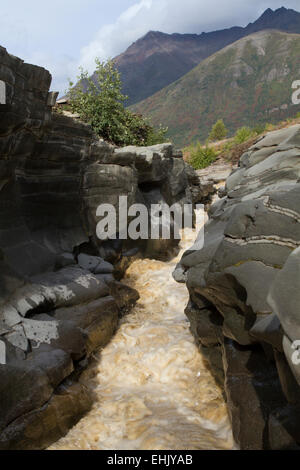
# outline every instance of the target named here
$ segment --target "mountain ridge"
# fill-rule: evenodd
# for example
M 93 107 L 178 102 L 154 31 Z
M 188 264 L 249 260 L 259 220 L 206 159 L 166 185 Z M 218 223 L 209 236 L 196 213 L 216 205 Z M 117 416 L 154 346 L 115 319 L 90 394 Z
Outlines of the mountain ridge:
M 222 118 L 231 133 L 243 125 L 253 126 L 281 120 L 295 115 L 300 106 L 291 105 L 292 82 L 300 77 L 300 34 L 282 32 L 275 30 L 267 30 L 254 33 L 241 39 L 210 56 L 187 74 L 172 84 L 143 101 L 131 107 L 133 111 L 149 117 L 154 125 L 162 123 L 169 127 L 169 137 L 178 145 L 182 146 L 199 139 L 203 141 L 207 137 L 211 127 L 217 119 Z
M 123 83 L 123 92 L 129 96 L 128 106 L 135 104 L 151 96 L 160 90 L 179 79 L 208 57 L 227 46 L 248 35 L 266 29 L 275 29 L 293 33 L 300 33 L 300 12 L 282 7 L 276 10 L 268 9 L 255 21 L 244 27 L 236 26 L 210 32 L 203 32 L 199 34 L 164 33 L 159 31 L 150 31 L 136 41 L 124 52 L 114 59 L 117 67 L 120 72 Z

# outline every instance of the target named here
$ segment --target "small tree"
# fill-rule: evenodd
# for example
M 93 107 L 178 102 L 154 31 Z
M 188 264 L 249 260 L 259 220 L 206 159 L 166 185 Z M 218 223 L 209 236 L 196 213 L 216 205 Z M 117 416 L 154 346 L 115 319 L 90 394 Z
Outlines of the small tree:
M 236 133 L 234 138 L 234 142 L 238 144 L 244 143 L 244 142 L 248 140 L 255 135 L 255 131 L 251 130 L 249 127 L 245 126 L 240 128 L 236 131 Z
M 96 134 L 100 136 L 104 139 L 119 145 L 152 145 L 158 143 L 164 142 L 167 130 L 161 127 L 157 131 L 143 117 L 135 114 L 126 109 L 124 104 L 128 97 L 122 93 L 122 82 L 118 71 L 113 61 L 102 62 L 96 58 L 96 70 L 94 75 L 95 79 L 90 78 L 88 72 L 80 68 L 80 74 L 78 78 L 78 83 L 74 86 L 73 82 L 69 82 L 69 89 L 67 92 L 69 98 L 72 111 L 78 113 L 81 120 L 91 125 Z
M 206 146 L 202 146 L 200 142 L 195 143 L 197 144 L 192 144 L 188 149 L 190 154 L 188 162 L 196 170 L 205 168 L 209 166 L 216 160 L 217 156 L 217 152 L 211 147 L 209 147 L 207 141 L 205 145 Z
M 210 133 L 209 138 L 210 141 L 219 141 L 223 139 L 228 135 L 228 131 L 222 119 L 221 119 L 217 121 L 213 126 Z

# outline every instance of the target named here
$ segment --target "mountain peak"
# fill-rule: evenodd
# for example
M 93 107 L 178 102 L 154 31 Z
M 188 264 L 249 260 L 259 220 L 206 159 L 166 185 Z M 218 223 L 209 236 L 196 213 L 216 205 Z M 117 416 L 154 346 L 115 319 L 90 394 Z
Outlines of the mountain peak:
M 134 104 L 153 95 L 158 91 L 176 81 L 208 57 L 242 38 L 259 31 L 274 30 L 291 33 L 300 33 L 300 13 L 293 10 L 282 7 L 275 10 L 267 8 L 257 20 L 246 27 L 233 27 L 217 31 L 208 32 L 200 34 L 192 34 L 166 33 L 155 30 L 150 30 L 128 47 L 126 51 L 115 58 L 115 63 L 122 76 L 124 94 L 130 96 L 127 105 Z
M 296 111 L 294 106 L 290 105 L 290 90 L 291 84 L 298 72 L 300 64 L 299 50 L 300 44 L 300 35 L 265 29 L 246 36 L 213 54 L 190 72 L 157 93 L 145 100 L 135 105 L 132 109 L 150 119 L 153 125 L 157 126 L 161 123 L 169 128 L 168 135 L 179 147 L 187 145 L 192 141 L 200 140 L 204 142 L 212 126 L 217 119 L 223 119 L 232 134 L 241 126 L 254 126 L 268 122 L 274 123 L 295 115 Z M 225 68 L 225 74 L 220 73 L 221 68 Z M 263 88 L 262 83 L 268 84 Z
M 287 12 L 289 11 L 290 12 L 296 13 L 296 11 L 290 9 L 290 10 L 282 6 L 283 7 L 277 8 L 279 9 L 274 10 L 270 8 L 266 9 L 262 15 L 261 15 L 257 21 L 258 21 L 263 18 L 273 17 Z
M 254 22 L 249 24 L 247 27 L 250 33 L 260 30 L 265 29 L 275 29 L 294 32 L 298 32 L 298 28 L 295 29 L 295 23 L 299 23 L 300 15 L 298 12 L 292 9 L 288 9 L 284 7 L 281 7 L 273 11 L 270 7 Z
M 164 36 L 168 36 L 166 35 L 168 34 L 158 31 L 151 30 L 147 32 L 141 39 L 145 40 L 146 39 L 151 39 Z
M 275 11 L 270 8 L 269 8 L 265 10 L 263 14 L 262 14 L 260 18 L 266 17 L 272 15 L 274 12 Z

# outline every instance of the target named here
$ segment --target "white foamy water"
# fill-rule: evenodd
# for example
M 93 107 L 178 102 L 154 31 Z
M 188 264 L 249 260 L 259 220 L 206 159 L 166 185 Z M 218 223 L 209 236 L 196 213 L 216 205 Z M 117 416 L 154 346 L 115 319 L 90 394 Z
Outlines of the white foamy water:
M 188 293 L 185 285 L 176 283 L 172 277 L 172 273 L 183 252 L 192 245 L 196 235 L 195 230 L 190 230 L 184 242 L 181 243 L 181 251 L 177 257 L 168 263 L 146 259 L 134 262 L 129 269 L 124 282 L 138 290 L 141 297 L 133 311 L 122 320 L 119 330 L 109 344 L 96 358 L 96 365 L 85 374 L 84 383 L 93 389 L 96 399 L 92 409 L 66 436 L 50 448 L 58 450 L 70 449 L 113 450 L 177 450 L 232 449 L 234 444 L 225 404 L 220 391 L 209 372 L 189 330 L 189 324 L 184 312 L 188 299 Z

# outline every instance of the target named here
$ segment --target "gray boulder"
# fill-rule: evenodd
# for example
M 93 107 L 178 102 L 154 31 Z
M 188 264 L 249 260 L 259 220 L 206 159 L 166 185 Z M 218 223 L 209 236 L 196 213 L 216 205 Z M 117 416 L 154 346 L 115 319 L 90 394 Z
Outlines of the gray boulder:
M 186 281 L 194 311 L 193 318 L 199 318 L 199 328 L 194 328 L 195 320 L 190 324 L 198 344 L 214 347 L 211 333 L 213 326 L 209 316 L 217 311 L 222 320 L 220 328 L 222 332 L 217 342 L 222 348 L 225 376 L 225 388 L 235 437 L 241 448 L 280 448 L 278 440 L 265 438 L 270 416 L 272 416 L 272 434 L 275 424 L 274 411 L 282 406 L 286 410 L 287 403 L 294 404 L 298 402 L 296 379 L 300 385 L 300 366 L 292 361 L 298 354 L 293 342 L 300 338 L 299 321 L 300 299 L 299 295 L 300 265 L 300 218 L 299 209 L 300 187 L 300 124 L 281 130 L 272 132 L 261 138 L 242 156 L 239 166 L 227 179 L 224 197 L 212 206 L 209 213 L 210 218 L 204 229 L 205 242 L 202 251 L 192 248 L 185 253 L 175 271 L 175 279 Z M 244 365 L 244 379 L 240 374 L 240 360 Z

